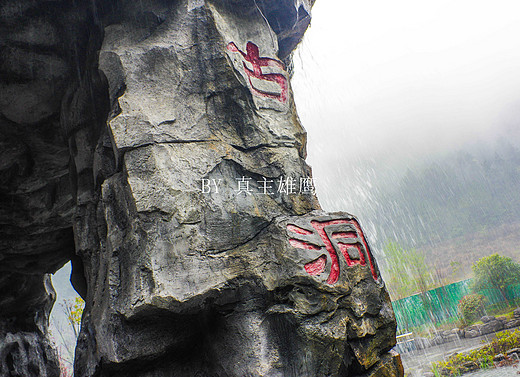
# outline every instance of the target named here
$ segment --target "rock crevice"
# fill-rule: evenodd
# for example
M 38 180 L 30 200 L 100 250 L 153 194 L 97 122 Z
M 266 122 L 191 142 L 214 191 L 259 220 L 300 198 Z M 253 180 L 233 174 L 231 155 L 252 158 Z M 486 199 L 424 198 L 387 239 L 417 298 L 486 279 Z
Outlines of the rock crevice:
M 2 375 L 58 376 L 57 358 L 46 337 L 48 316 L 54 300 L 47 277 L 69 260 L 73 260 L 72 282 L 86 302 L 76 351 L 75 376 L 403 376 L 399 356 L 388 351 L 395 345 L 395 321 L 382 278 L 359 223 L 350 213 L 323 213 L 313 190 L 311 168 L 304 162 L 306 133 L 298 121 L 290 84 L 293 51 L 309 24 L 313 0 L 142 0 L 99 0 L 82 4 L 61 0 L 48 5 L 22 0 L 16 5 L 0 4 L 1 35 L 5 52 L 0 59 L 0 143 L 3 160 L 0 164 L 0 267 L 5 277 L 0 278 L 0 358 Z

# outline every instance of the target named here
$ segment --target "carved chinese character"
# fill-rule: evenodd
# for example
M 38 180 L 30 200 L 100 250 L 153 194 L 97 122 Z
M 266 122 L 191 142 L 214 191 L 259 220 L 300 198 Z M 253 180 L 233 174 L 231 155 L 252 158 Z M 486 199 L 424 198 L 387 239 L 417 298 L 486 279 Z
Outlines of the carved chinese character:
M 377 281 L 378 277 L 369 248 L 362 230 L 358 222 L 354 219 L 336 219 L 323 221 L 313 220 L 309 222 L 313 230 L 303 228 L 292 224 L 287 225 L 287 230 L 290 236 L 289 242 L 293 247 L 303 249 L 321 251 L 324 249 L 328 252 L 331 266 L 329 276 L 327 280 L 327 284 L 333 284 L 338 281 L 340 272 L 339 255 L 343 256 L 348 267 L 356 265 L 366 266 L 368 262 L 372 276 Z M 305 270 L 311 275 L 319 275 L 324 271 L 327 263 L 327 256 L 323 254 L 316 259 L 304 265 Z
M 240 53 L 246 62 L 251 64 L 253 69 L 248 68 L 247 64 L 243 61 L 243 67 L 245 72 L 249 79 L 250 88 L 253 93 L 259 96 L 275 99 L 283 103 L 287 101 L 288 82 L 286 77 L 282 74 L 278 73 L 264 73 L 261 67 L 272 67 L 277 68 L 283 71 L 285 68 L 283 63 L 275 59 L 259 56 L 259 49 L 254 43 L 248 42 L 246 46 L 246 54 L 236 46 L 234 42 L 230 42 L 226 48 L 231 51 Z M 276 83 L 280 88 L 280 93 L 275 93 L 259 89 L 255 87 L 251 79 L 252 78 Z

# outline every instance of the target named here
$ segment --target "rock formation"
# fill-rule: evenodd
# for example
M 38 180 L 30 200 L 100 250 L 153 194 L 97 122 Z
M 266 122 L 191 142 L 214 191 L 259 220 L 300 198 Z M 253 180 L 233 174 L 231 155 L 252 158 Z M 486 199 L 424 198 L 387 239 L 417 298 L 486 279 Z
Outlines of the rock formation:
M 0 261 L 0 368 L 2 376 L 58 376 L 57 359 L 46 337 L 48 316 L 55 297 L 47 276 L 69 260 L 73 261 L 72 283 L 86 301 L 76 353 L 75 376 L 403 376 L 399 355 L 389 351 L 395 344 L 395 319 L 383 281 L 359 223 L 348 213 L 324 213 L 314 194 L 310 169 L 305 163 L 305 133 L 298 120 L 290 87 L 291 55 L 310 22 L 311 0 L 100 0 L 91 2 L 24 0 L 0 3 L 1 64 L 0 119 Z

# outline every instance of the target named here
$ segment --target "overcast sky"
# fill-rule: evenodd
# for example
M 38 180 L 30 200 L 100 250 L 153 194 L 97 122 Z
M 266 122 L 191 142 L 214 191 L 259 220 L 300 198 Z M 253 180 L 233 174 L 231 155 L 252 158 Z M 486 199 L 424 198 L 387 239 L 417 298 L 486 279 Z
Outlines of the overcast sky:
M 362 161 L 371 159 L 376 166 L 389 162 L 410 163 L 423 157 L 481 142 L 495 144 L 500 135 L 506 134 L 510 140 L 518 143 L 520 111 L 520 1 L 440 0 L 370 0 L 364 1 L 342 0 L 317 0 L 313 10 L 313 20 L 295 56 L 295 73 L 292 83 L 301 120 L 308 133 L 308 161 L 313 167 L 316 178 L 329 180 L 342 165 L 350 164 L 345 159 L 347 154 Z

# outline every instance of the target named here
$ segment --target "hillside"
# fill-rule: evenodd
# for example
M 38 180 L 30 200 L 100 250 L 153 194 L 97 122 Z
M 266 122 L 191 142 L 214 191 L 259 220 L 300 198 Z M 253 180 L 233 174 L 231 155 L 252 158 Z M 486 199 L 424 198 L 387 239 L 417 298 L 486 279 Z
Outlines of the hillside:
M 483 256 L 495 253 L 509 256 L 520 262 L 520 150 L 509 145 L 501 150 L 480 154 L 476 151 L 463 151 L 408 170 L 402 177 L 391 184 L 380 182 L 371 192 L 372 204 L 366 207 L 363 217 L 377 232 L 378 236 L 374 243 L 384 275 L 386 270 L 384 251 L 386 242 L 393 241 L 406 248 L 414 248 L 424 255 L 426 262 L 448 281 L 470 277 L 472 263 Z
M 510 257 L 515 261 L 520 262 L 520 222 L 508 224 L 503 224 L 492 229 L 487 230 L 483 230 L 437 243 L 431 246 L 418 247 L 418 251 L 425 255 L 429 263 L 435 266 L 442 275 L 450 280 L 459 280 L 472 277 L 471 265 L 482 257 L 497 253 Z M 455 269 L 451 266 L 455 264 Z

